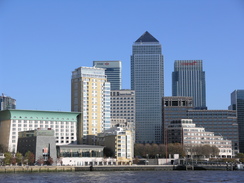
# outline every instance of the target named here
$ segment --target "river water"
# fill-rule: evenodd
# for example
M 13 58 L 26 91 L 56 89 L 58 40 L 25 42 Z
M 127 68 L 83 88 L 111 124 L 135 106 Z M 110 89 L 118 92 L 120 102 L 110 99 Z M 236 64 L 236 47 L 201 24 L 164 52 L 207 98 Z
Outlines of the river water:
M 124 183 L 158 183 L 162 182 L 173 183 L 188 183 L 186 182 L 195 183 L 207 183 L 205 182 L 218 183 L 222 182 L 229 183 L 237 183 L 235 182 L 244 183 L 244 171 L 124 171 L 126 172 L 118 171 L 101 171 L 85 172 L 51 172 L 29 173 L 0 173 L 0 182 L 3 183 L 51 183 L 55 182 L 62 183 L 91 183 L 95 182 L 100 183 L 113 183 L 117 182 Z

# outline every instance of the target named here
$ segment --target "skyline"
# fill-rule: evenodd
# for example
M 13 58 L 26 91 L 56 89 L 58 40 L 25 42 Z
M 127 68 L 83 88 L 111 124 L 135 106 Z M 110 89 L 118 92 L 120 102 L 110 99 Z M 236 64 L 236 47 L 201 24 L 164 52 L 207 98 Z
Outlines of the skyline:
M 242 71 L 244 54 L 243 49 L 244 33 L 244 2 L 240 0 L 231 1 L 227 0 L 218 0 L 213 2 L 209 0 L 203 1 L 155 1 L 132 1 L 114 2 L 109 0 L 105 2 L 89 1 L 34 1 L 27 0 L 21 1 L 0 1 L 0 24 L 4 27 L 0 31 L 0 72 L 2 76 L 0 80 L 0 92 L 15 99 L 17 109 L 71 111 L 71 75 L 73 70 L 81 66 L 92 67 L 93 61 L 118 60 L 122 61 L 122 89 L 130 89 L 130 59 L 133 43 L 146 31 L 153 35 L 162 45 L 162 53 L 164 57 L 164 86 L 165 96 L 172 96 L 172 75 L 175 60 L 203 60 L 203 69 L 206 74 L 206 104 L 209 109 L 227 109 L 230 104 L 230 94 L 237 89 L 243 89 L 242 79 L 244 75 Z

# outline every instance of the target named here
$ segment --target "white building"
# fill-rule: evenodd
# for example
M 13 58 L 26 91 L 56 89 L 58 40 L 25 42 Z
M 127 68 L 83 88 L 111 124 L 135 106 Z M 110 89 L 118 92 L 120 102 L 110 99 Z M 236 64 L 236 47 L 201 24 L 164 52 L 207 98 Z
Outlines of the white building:
M 167 132 L 167 143 L 180 143 L 184 145 L 186 147 L 190 147 L 202 145 L 206 145 L 215 146 L 220 150 L 219 155 L 221 157 L 232 157 L 232 142 L 229 140 L 223 139 L 223 137 L 222 136 L 214 135 L 214 132 L 209 132 L 205 131 L 205 128 L 201 127 L 195 127 L 197 126 L 193 123 L 192 119 L 180 119 L 182 120 L 178 120 L 172 121 L 168 127 Z
M 60 145 L 75 144 L 77 143 L 77 124 L 80 122 L 78 117 L 80 113 L 76 112 L 70 112 L 48 111 L 24 110 L 5 110 L 0 112 L 0 144 L 4 145 L 12 152 L 16 152 L 17 148 L 18 136 L 18 132 L 22 131 L 26 131 L 33 130 L 40 128 L 46 128 L 53 129 L 55 134 L 56 141 L 56 145 Z
M 114 151 L 115 155 L 115 157 L 117 160 L 117 164 L 131 164 L 134 156 L 134 143 L 132 139 L 132 135 L 131 131 L 125 131 L 121 128 L 117 127 L 115 127 L 107 130 L 102 133 L 99 133 L 97 139 L 97 144 L 100 145 L 107 147 Z

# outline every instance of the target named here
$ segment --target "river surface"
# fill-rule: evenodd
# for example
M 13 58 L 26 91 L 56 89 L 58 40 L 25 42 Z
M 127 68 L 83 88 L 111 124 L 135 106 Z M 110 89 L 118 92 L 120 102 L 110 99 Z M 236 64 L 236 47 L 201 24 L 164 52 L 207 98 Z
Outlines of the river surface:
M 244 183 L 244 171 L 123 171 L 101 171 L 85 172 L 56 172 L 24 173 L 0 173 L 0 182 L 3 183 L 51 183 L 55 182 L 62 183 L 91 183 L 95 182 L 100 183 L 113 183 L 117 182 L 124 183 L 158 183 L 162 182 L 173 183 L 188 183 L 186 182 L 195 183 L 199 182 L 202 183 L 208 183 L 206 182 L 214 183 L 218 183 L 222 182 L 229 183 L 237 183 L 235 182 Z

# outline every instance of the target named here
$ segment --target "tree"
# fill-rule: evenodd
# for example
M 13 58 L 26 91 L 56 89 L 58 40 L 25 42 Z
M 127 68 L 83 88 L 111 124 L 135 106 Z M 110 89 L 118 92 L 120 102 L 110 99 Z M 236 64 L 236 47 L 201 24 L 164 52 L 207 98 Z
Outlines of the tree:
M 239 161 L 243 163 L 244 163 L 244 153 L 238 153 L 236 156 L 236 158 L 239 158 Z
M 150 152 L 151 154 L 151 145 L 147 143 L 147 144 L 144 145 L 143 156 L 143 157 L 147 157 L 147 158 L 151 156 Z
M 160 144 L 159 147 L 159 157 L 161 154 L 162 157 L 166 157 L 166 146 L 164 144 Z
M 152 144 L 151 147 L 150 155 L 153 157 L 156 157 L 159 153 L 159 148 L 158 144 Z
M 39 165 L 43 165 L 44 164 L 44 160 L 43 156 L 40 156 L 37 161 L 37 162 Z
M 10 161 L 12 165 L 16 165 L 16 158 L 12 156 L 11 157 Z
M 104 156 L 107 157 L 114 157 L 114 153 L 115 154 L 113 150 L 112 149 L 108 147 L 104 147 L 103 152 Z
M 169 146 L 167 147 L 168 149 L 168 154 L 173 154 L 171 155 L 175 154 L 179 154 L 180 157 L 184 157 L 185 155 L 185 151 L 182 145 L 183 144 L 177 143 L 172 143 L 167 145 Z
M 218 156 L 220 151 L 219 148 L 218 148 L 215 146 L 211 146 L 211 155 L 216 156 Z
M 142 157 L 143 156 L 144 146 L 143 144 L 138 144 L 140 143 L 134 145 L 134 155 L 137 156 Z
M 4 158 L 5 157 L 3 161 L 5 165 L 10 165 L 11 163 L 12 154 L 9 152 L 5 152 L 4 154 Z
M 16 163 L 18 164 L 22 164 L 23 156 L 21 153 L 17 152 L 15 155 Z
M 47 165 L 52 165 L 53 163 L 53 158 L 49 157 L 47 161 L 46 162 Z
M 33 153 L 29 151 L 25 153 L 25 162 L 28 162 L 26 163 L 31 165 L 34 164 L 35 160 L 35 157 Z

